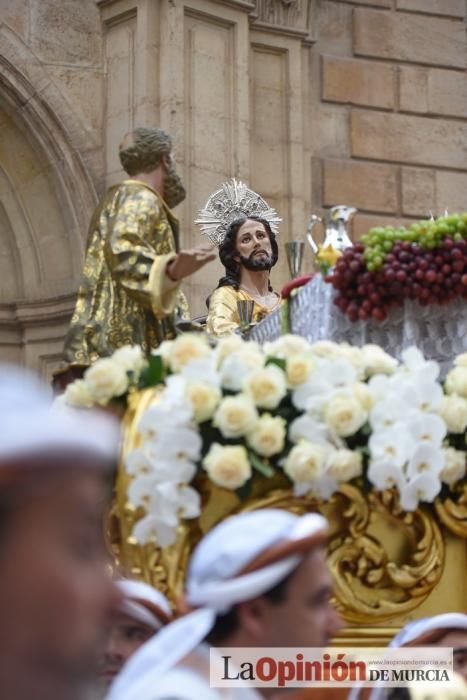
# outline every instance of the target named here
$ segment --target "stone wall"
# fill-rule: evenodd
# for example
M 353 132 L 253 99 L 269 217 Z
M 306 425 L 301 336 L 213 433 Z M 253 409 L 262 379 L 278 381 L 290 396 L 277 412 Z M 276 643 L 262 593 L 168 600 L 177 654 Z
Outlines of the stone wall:
M 179 209 L 185 247 L 201 240 L 193 221 L 210 192 L 231 175 L 245 180 L 277 208 L 283 219 L 281 241 L 303 236 L 310 213 L 338 203 L 354 204 L 360 210 L 353 225 L 356 237 L 376 222 L 398 221 L 467 208 L 467 104 L 465 0 L 60 0 L 0 0 L 0 357 L 25 362 L 48 374 L 57 363 L 80 272 L 87 225 L 95 202 L 106 186 L 122 177 L 116 150 L 124 132 L 136 125 L 160 124 L 175 136 L 177 164 L 189 190 L 186 202 Z M 204 300 L 222 272 L 217 263 L 185 285 L 194 315 L 204 312 Z M 284 255 L 272 277 L 277 289 L 288 277 Z M 304 267 L 312 262 L 308 251 Z

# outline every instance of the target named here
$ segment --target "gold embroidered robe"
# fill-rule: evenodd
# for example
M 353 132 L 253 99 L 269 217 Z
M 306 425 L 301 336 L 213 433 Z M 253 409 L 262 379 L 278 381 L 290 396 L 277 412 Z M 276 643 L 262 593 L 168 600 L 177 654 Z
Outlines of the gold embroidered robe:
M 240 320 L 237 308 L 237 300 L 253 300 L 251 296 L 245 291 L 241 289 L 237 291 L 234 287 L 226 285 L 215 290 L 211 295 L 207 320 L 207 332 L 212 335 L 219 336 L 235 332 L 240 324 Z M 252 322 L 258 322 L 281 305 L 281 298 L 277 294 L 277 302 L 272 308 L 259 304 L 255 299 Z
M 179 290 L 180 283 L 171 282 L 165 271 L 168 262 L 175 257 L 179 244 L 179 229 L 178 222 L 157 192 L 143 182 L 129 179 L 110 187 L 93 214 L 89 230 L 83 274 L 75 309 L 65 341 L 64 357 L 69 366 L 87 366 L 99 358 L 111 355 L 118 348 L 127 344 L 140 345 L 146 353 L 174 334 L 173 316 L 189 317 L 186 298 Z

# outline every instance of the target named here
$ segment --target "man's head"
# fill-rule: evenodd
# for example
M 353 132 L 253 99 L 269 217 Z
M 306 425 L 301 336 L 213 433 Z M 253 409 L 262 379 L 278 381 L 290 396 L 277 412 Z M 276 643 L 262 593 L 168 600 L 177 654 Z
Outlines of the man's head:
M 331 604 L 332 582 L 326 563 L 326 521 L 320 515 L 297 516 L 281 510 L 267 509 L 235 516 L 225 521 L 212 530 L 196 549 L 190 564 L 188 579 L 188 600 L 195 603 L 202 589 L 219 586 L 219 594 L 222 599 L 222 584 L 227 591 L 230 579 L 245 587 L 243 594 L 226 601 L 227 612 L 217 614 L 216 623 L 207 639 L 211 644 L 254 646 L 324 646 L 340 626 L 339 618 Z
M 411 622 L 402 629 L 391 643 L 391 646 L 435 646 L 453 649 L 453 669 L 467 681 L 467 614 L 461 613 L 447 613 Z
M 125 172 L 131 177 L 136 178 L 140 175 L 150 173 L 160 169 L 162 174 L 161 195 L 171 209 L 183 201 L 186 196 L 186 191 L 179 176 L 176 172 L 173 154 L 173 147 L 171 137 L 163 129 L 139 127 L 126 134 L 120 146 L 119 153 L 120 161 Z
M 237 219 L 231 223 L 222 242 L 219 247 L 219 253 L 220 259 L 226 270 L 226 275 L 231 281 L 226 283 L 238 287 L 240 280 L 241 267 L 255 271 L 270 270 L 276 263 L 278 259 L 278 247 L 276 237 L 267 220 L 255 216 L 245 217 Z
M 165 596 L 155 589 L 141 581 L 117 581 L 118 587 L 123 597 L 121 604 L 115 611 L 112 617 L 104 650 L 101 660 L 101 667 L 100 674 L 103 686 L 109 687 L 124 665 L 133 654 L 149 639 L 171 620 L 172 616 L 170 606 Z
M 103 516 L 110 497 L 109 467 L 113 465 L 118 448 L 118 430 L 109 418 L 91 413 L 80 415 L 59 410 L 50 412 L 48 394 L 35 378 L 14 367 L 0 366 L 0 383 L 2 390 L 0 449 L 0 630 L 0 673 L 3 691 L 19 700 L 34 697 L 38 700 L 78 700 L 95 677 L 97 656 L 111 612 L 120 598 L 110 579 L 109 561 L 103 538 Z

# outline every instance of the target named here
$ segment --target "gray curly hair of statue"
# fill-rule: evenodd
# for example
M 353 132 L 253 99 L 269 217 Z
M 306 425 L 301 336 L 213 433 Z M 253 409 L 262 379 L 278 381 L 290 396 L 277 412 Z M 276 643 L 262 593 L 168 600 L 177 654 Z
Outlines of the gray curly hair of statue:
M 155 169 L 160 163 L 163 156 L 171 154 L 172 148 L 172 141 L 170 136 L 164 130 L 154 127 L 155 128 L 138 127 L 131 132 L 128 136 L 132 137 L 132 143 L 126 147 L 120 146 L 119 153 L 120 161 L 123 168 L 128 175 L 133 176 L 138 173 L 149 172 Z

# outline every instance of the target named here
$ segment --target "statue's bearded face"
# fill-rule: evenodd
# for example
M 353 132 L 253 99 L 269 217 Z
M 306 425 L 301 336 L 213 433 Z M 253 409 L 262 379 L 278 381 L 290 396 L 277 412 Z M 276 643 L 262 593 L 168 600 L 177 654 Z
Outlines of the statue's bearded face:
M 260 222 L 249 219 L 238 229 L 236 240 L 236 248 L 240 263 L 247 269 L 254 271 L 259 271 L 270 270 L 273 265 L 273 255 L 271 243 L 268 233 L 264 225 Z
M 182 202 L 186 196 L 186 191 L 181 179 L 175 168 L 175 161 L 171 153 L 163 162 L 164 173 L 163 190 L 163 197 L 169 208 L 173 208 Z

